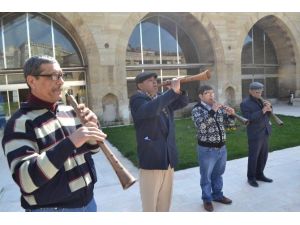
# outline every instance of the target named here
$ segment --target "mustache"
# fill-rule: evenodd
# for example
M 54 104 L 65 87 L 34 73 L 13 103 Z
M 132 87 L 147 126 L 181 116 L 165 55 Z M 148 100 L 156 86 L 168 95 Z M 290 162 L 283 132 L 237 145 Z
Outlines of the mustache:
M 62 92 L 63 90 L 63 88 L 61 87 L 57 88 L 53 88 L 52 91 L 56 91 L 54 92 L 58 91 Z

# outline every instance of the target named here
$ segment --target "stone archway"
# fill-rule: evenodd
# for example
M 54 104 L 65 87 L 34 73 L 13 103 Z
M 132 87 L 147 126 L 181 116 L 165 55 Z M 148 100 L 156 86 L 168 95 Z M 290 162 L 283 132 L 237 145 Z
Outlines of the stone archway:
M 123 60 L 126 55 L 127 44 L 134 28 L 143 18 L 157 16 L 164 17 L 173 22 L 185 32 L 190 39 L 189 41 L 193 43 L 194 47 L 193 51 L 194 53 L 192 58 L 188 53 L 185 59 L 194 58 L 187 62 L 192 64 L 194 59 L 198 57 L 198 61 L 204 64 L 202 70 L 206 67 L 208 67 L 214 75 L 210 80 L 202 83 L 208 83 L 217 87 L 218 81 L 218 74 L 221 67 L 217 67 L 217 63 L 224 63 L 224 53 L 221 40 L 216 30 L 207 13 L 194 13 L 182 12 L 178 13 L 170 12 L 151 12 L 149 13 L 132 13 L 127 20 L 123 30 L 121 30 L 120 35 L 122 42 L 118 42 L 117 48 L 122 54 L 118 54 L 119 61 Z M 196 101 L 198 87 L 201 83 L 191 83 L 185 84 L 184 88 L 189 90 L 189 97 L 194 96 Z M 199 68 L 190 68 L 188 72 L 189 75 L 193 75 L 199 73 Z M 184 42 L 182 42 L 180 47 L 187 52 L 192 52 Z M 120 74 L 124 74 L 124 70 L 117 73 Z
M 289 90 L 293 90 L 297 89 L 297 79 L 296 75 L 297 67 L 297 55 L 298 51 L 297 48 L 297 44 L 291 31 L 291 25 L 288 19 L 283 14 L 273 15 L 269 15 L 263 14 L 258 18 L 250 17 L 249 20 L 254 21 L 256 20 L 256 22 L 247 24 L 247 33 L 255 25 L 264 31 L 268 36 L 272 42 L 276 53 L 278 64 L 278 98 L 287 98 Z M 244 34 L 243 40 L 248 35 Z
M 52 13 L 50 12 L 46 14 L 51 17 L 64 26 L 69 33 L 71 33 L 75 41 L 78 45 L 82 55 L 84 63 L 87 67 L 86 81 L 87 93 L 87 97 L 88 97 L 86 102 L 91 109 L 99 116 L 102 114 L 102 105 L 97 103 L 101 102 L 101 95 L 99 91 L 99 83 L 102 83 L 102 76 L 99 76 L 99 63 L 97 63 L 101 61 L 101 56 L 98 50 L 97 41 L 96 42 L 97 37 L 94 35 L 93 31 L 89 26 L 85 16 L 78 12 L 74 13 L 69 12 L 65 13 Z
M 296 71 L 295 46 L 292 40 L 291 35 L 289 28 L 285 25 L 283 21 L 275 16 L 271 15 L 263 18 L 258 21 L 257 25 L 264 29 L 264 30 L 268 35 L 272 41 L 274 45 L 280 67 L 279 70 L 279 97 L 285 97 L 290 93 L 286 90 L 295 90 L 296 88 L 295 75 Z

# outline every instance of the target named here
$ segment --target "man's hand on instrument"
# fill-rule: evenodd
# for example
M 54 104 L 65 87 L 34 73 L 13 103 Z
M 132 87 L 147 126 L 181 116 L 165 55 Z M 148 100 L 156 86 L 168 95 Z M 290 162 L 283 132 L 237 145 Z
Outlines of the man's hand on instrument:
M 171 81 L 170 87 L 172 88 L 175 93 L 179 94 L 181 93 L 180 86 L 180 79 L 178 78 L 173 78 Z
M 106 138 L 108 136 L 99 129 L 95 127 L 91 127 L 83 126 L 78 129 L 73 133 L 69 136 L 69 138 L 76 148 L 81 147 L 84 143 L 89 142 L 103 142 Z
M 88 127 L 93 127 L 101 129 L 100 128 L 98 121 L 97 123 L 90 121 L 84 124 L 84 126 Z
M 262 110 L 263 114 L 265 114 L 267 112 L 272 112 L 272 108 L 271 105 L 265 105 Z
M 222 104 L 218 103 L 219 102 L 214 102 L 212 106 L 212 111 L 213 109 L 216 113 L 221 107 L 222 109 Z
M 226 114 L 231 115 L 235 115 L 235 110 L 232 108 L 228 106 L 224 107 L 224 109 L 226 113 Z
M 264 100 L 263 104 L 265 105 L 263 106 L 268 106 L 272 108 L 271 102 L 266 100 Z
M 82 124 L 86 126 L 86 125 L 88 122 L 92 122 L 97 124 L 98 122 L 98 120 L 96 114 L 83 104 L 79 104 L 78 106 L 78 110 L 80 113 L 79 117 L 80 117 Z

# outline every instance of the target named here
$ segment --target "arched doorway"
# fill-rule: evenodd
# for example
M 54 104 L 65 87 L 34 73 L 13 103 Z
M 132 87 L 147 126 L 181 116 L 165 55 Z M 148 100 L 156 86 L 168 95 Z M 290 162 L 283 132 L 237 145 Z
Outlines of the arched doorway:
M 232 107 L 234 107 L 236 104 L 235 98 L 236 100 L 234 88 L 230 86 L 231 87 L 227 87 L 225 91 L 226 102 L 224 103 Z
M 110 94 L 105 95 L 102 100 L 103 113 L 102 118 L 104 125 L 114 125 L 118 122 L 119 118 L 118 112 L 119 110 L 119 106 L 117 96 L 113 95 L 115 94 L 108 93 Z
M 295 73 L 295 56 L 288 30 L 281 20 L 274 16 L 266 16 L 258 21 L 250 30 L 244 41 L 241 60 L 242 64 L 242 98 L 248 95 L 249 84 L 253 81 L 257 81 L 263 83 L 265 87 L 264 90 L 264 97 L 271 99 L 286 98 L 291 90 L 295 89 L 295 81 L 294 85 L 291 78 Z
M 126 56 L 126 62 L 127 80 L 128 96 L 131 96 L 136 89 L 134 79 L 139 72 L 152 70 L 158 74 L 158 79 L 161 82 L 167 79 L 172 79 L 173 77 L 182 76 L 194 75 L 208 68 L 214 67 L 214 57 L 212 45 L 205 29 L 194 16 L 189 13 L 149 13 L 136 25 L 128 41 Z M 188 91 L 188 95 L 191 101 L 198 101 L 198 90 L 199 82 L 184 84 L 183 88 Z M 200 35 L 193 35 L 195 29 L 201 30 Z M 192 29 L 190 24 L 193 24 Z

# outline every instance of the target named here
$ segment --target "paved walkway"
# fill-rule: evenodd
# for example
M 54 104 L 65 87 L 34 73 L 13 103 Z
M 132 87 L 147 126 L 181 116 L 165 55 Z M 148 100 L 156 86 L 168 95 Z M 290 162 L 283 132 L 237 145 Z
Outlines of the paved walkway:
M 224 194 L 233 199 L 233 204 L 228 206 L 217 203 L 214 204 L 215 211 L 220 212 L 230 211 L 235 212 L 275 212 L 279 211 L 288 212 L 292 211 L 296 212 L 300 211 L 300 146 L 270 153 L 265 171 L 266 175 L 274 179 L 274 183 L 267 183 L 259 182 L 259 188 L 253 188 L 247 184 L 246 176 L 247 158 L 228 161 L 224 177 Z M 113 170 L 103 154 L 96 154 L 94 158 L 98 175 L 98 182 L 95 188 L 95 198 L 100 211 L 111 212 L 136 212 L 141 211 L 141 206 L 138 182 L 124 192 Z M 198 167 L 188 169 L 175 172 L 173 199 L 172 204 L 171 211 L 176 212 L 196 212 L 203 211 L 201 196 L 201 190 L 199 184 L 199 174 Z M 19 204 L 19 190 L 12 180 L 8 168 L 2 149 L 0 149 L 0 212 L 15 211 L 23 211 Z M 300 107 L 291 106 L 280 104 L 274 106 L 274 112 L 277 113 L 300 117 Z M 138 177 L 138 170 L 113 147 L 112 148 L 117 157 L 134 176 Z
M 290 116 L 300 117 L 300 105 L 298 106 L 293 106 L 286 104 L 288 103 L 279 102 L 279 103 L 273 106 L 274 110 L 274 113 L 277 114 L 285 115 Z

